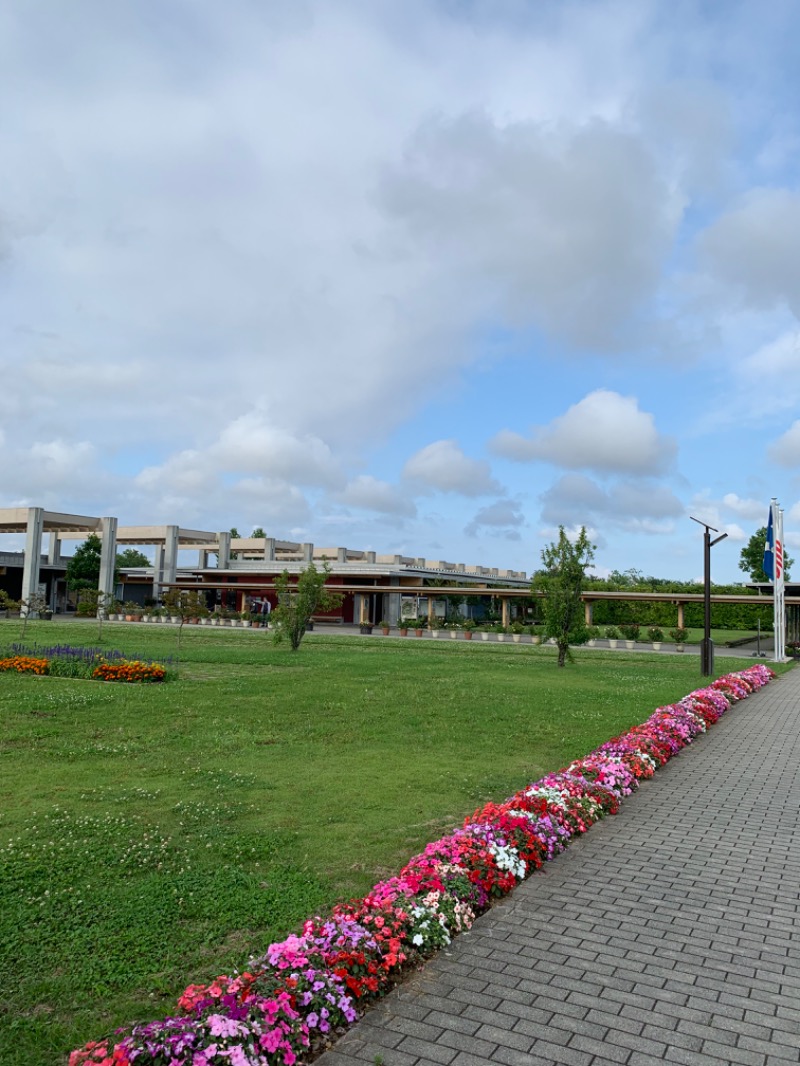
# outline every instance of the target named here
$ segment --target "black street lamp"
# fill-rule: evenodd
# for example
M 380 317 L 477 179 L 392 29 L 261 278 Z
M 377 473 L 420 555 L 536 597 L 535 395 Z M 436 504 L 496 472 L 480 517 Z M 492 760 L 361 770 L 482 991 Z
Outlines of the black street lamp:
M 702 521 L 690 516 L 692 520 L 704 527 L 704 637 L 701 643 L 701 672 L 703 676 L 712 676 L 714 667 L 714 655 L 713 642 L 710 635 L 711 627 L 711 600 L 710 557 L 711 547 L 727 537 L 726 532 L 711 541 L 710 531 L 719 532 L 718 530 Z

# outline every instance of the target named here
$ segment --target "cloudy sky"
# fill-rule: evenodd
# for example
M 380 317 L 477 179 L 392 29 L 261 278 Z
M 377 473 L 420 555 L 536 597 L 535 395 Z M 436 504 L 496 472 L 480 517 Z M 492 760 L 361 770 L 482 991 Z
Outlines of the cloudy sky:
M 599 567 L 691 580 L 702 571 L 702 535 L 693 515 L 730 534 L 714 551 L 714 580 L 739 580 L 738 553 L 777 495 L 786 511 L 787 542 L 800 552 L 800 83 L 796 58 L 800 11 L 794 0 L 669 0 L 129 0 L 5 0 L 0 12 L 0 506 L 29 505 L 207 529 L 264 527 L 273 536 L 533 571 L 559 524 L 590 529 Z

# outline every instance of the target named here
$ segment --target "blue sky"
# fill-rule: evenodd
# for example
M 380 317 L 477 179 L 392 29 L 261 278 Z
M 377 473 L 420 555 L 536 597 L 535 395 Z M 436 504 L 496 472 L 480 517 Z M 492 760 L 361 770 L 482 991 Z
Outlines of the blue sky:
M 205 529 L 264 527 L 272 536 L 533 571 L 559 524 L 590 529 L 600 574 L 619 568 L 690 581 L 702 570 L 702 536 L 691 515 L 729 533 L 712 557 L 715 581 L 739 581 L 738 553 L 777 496 L 786 512 L 786 544 L 800 552 L 800 139 L 796 51 L 800 13 L 796 3 L 490 0 L 250 0 L 37 5 L 11 0 L 0 14 L 0 304 L 0 506 L 30 505 Z

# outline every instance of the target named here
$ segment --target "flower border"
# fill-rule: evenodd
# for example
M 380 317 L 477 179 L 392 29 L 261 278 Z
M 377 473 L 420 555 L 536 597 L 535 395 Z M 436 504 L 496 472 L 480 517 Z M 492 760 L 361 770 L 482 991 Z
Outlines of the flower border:
M 316 916 L 304 922 L 301 934 L 273 944 L 240 975 L 218 977 L 208 985 L 190 985 L 178 1000 L 179 1015 L 116 1032 L 117 1038 L 90 1042 L 70 1055 L 69 1066 L 294 1066 L 324 1051 L 381 995 L 474 922 L 475 918 L 607 814 L 617 814 L 621 800 L 718 720 L 733 703 L 745 698 L 776 676 L 764 663 L 726 675 L 673 704 L 656 709 L 647 720 L 566 767 L 522 789 L 501 804 L 489 803 L 466 819 L 462 828 L 428 845 L 393 878 L 376 884 L 365 898 L 337 905 L 328 918 Z

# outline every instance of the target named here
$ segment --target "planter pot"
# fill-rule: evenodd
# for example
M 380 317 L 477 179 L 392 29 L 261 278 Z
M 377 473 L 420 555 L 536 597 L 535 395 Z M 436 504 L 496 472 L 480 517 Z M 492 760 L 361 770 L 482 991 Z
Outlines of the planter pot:
M 676 644 L 675 648 L 676 652 L 683 653 L 685 650 L 685 645 L 683 644 Z
M 490 633 L 486 632 L 481 632 L 480 637 L 481 635 L 481 640 L 486 641 L 488 641 Z
M 209 624 L 212 626 L 219 626 L 220 622 L 221 621 L 217 618 L 213 618 L 209 620 Z
M 416 628 L 414 632 L 415 632 L 415 636 L 419 638 L 423 637 L 424 633 L 424 629 L 420 628 Z
M 652 648 L 655 652 L 656 651 L 660 650 L 662 646 L 662 642 L 652 642 Z
M 382 634 L 385 636 L 389 636 L 390 632 L 390 627 L 381 627 Z
M 636 642 L 632 640 L 625 640 L 625 648 L 631 650 L 635 648 L 635 646 Z
M 618 639 L 613 638 L 609 638 L 608 641 L 610 649 L 611 648 L 617 648 L 618 644 Z
M 516 634 L 512 634 L 512 641 L 515 643 L 520 643 L 522 635 L 523 634 L 519 634 L 515 633 Z
M 181 621 L 180 617 L 178 616 L 170 616 L 170 623 L 174 625 L 179 625 Z
M 251 626 L 251 621 L 247 620 L 242 620 L 240 625 L 244 628 L 250 628 Z
M 403 637 L 407 637 L 409 630 L 405 627 L 401 627 L 399 631 L 402 638 Z
M 589 639 L 587 642 L 587 646 L 592 648 L 596 647 L 596 640 L 594 639 Z
M 373 630 L 373 625 L 365 623 L 360 625 L 360 633 L 367 635 L 371 634 Z
M 540 645 L 542 641 L 542 637 L 539 635 L 532 635 L 532 644 L 536 645 Z
M 464 639 L 467 640 L 472 640 L 473 635 L 473 631 L 471 630 L 465 630 L 463 631 Z
M 496 638 L 498 642 L 505 642 L 507 634 L 503 633 L 497 633 Z
M 457 639 L 458 635 L 458 631 L 456 630 L 452 630 L 451 632 L 450 630 L 450 635 L 451 639 Z
M 435 639 L 439 638 L 440 630 L 436 629 L 431 629 L 430 632 L 431 638 Z
M 201 626 L 205 626 L 209 624 L 209 619 L 207 618 L 202 618 L 198 621 Z

